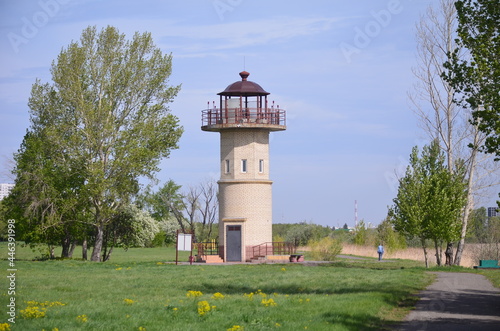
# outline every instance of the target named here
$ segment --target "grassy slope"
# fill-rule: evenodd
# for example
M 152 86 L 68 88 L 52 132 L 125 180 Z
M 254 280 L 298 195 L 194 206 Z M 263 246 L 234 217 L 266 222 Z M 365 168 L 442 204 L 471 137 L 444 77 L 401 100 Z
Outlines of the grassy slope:
M 117 250 L 109 263 L 95 263 L 73 260 L 36 262 L 28 261 L 17 261 L 16 297 L 18 318 L 13 330 L 105 330 L 139 330 L 140 326 L 148 330 L 226 330 L 238 324 L 248 330 L 352 330 L 356 329 L 377 330 L 383 325 L 400 319 L 413 303 L 413 294 L 427 285 L 432 278 L 420 268 L 413 268 L 414 262 L 379 263 L 375 261 L 341 261 L 330 265 L 310 267 L 296 264 L 276 265 L 225 265 L 219 266 L 158 264 L 158 261 L 173 260 L 172 249 L 134 249 L 127 252 Z M 40 302 L 63 302 L 65 306 L 48 307 L 44 318 L 24 319 L 20 316 L 20 311 L 25 309 L 29 300 Z M 7 282 L 2 276 L 0 303 L 4 308 L 9 298 L 6 294 Z M 200 316 L 197 311 L 198 301 L 208 301 L 212 311 Z M 201 291 L 203 295 L 197 298 L 186 298 L 187 291 Z M 223 293 L 224 299 L 213 299 L 212 295 L 217 292 Z M 265 306 L 262 302 L 273 298 L 275 305 Z M 7 271 L 7 261 L 0 261 L 0 268 Z M 87 316 L 87 322 L 78 319 L 82 314 Z M 19 248 L 19 255 L 28 253 Z M 133 300 L 131 304 L 126 304 L 125 299 Z M 3 254 L 6 247 L 0 247 Z

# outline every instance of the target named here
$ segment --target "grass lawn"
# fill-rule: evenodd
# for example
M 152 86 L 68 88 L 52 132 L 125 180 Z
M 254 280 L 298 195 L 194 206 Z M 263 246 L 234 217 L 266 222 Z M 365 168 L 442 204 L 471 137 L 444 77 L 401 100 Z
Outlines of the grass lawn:
M 433 277 L 415 262 L 401 260 L 383 263 L 373 260 L 341 260 L 332 264 L 308 266 L 298 264 L 242 265 L 176 265 L 171 262 L 175 259 L 175 250 L 166 248 L 115 250 L 109 262 L 99 263 L 77 260 L 30 261 L 30 250 L 18 247 L 16 265 L 15 298 L 17 313 L 16 323 L 11 325 L 12 330 L 122 330 L 364 330 L 378 330 L 402 318 L 415 302 L 414 294 L 430 283 Z M 9 280 L 3 275 L 0 285 L 0 305 L 5 308 L 11 297 L 8 293 Z M 8 276 L 5 243 L 0 243 L 0 269 Z M 7 322 L 8 315 L 3 312 L 0 323 Z M 187 261 L 187 252 L 183 252 L 182 260 Z

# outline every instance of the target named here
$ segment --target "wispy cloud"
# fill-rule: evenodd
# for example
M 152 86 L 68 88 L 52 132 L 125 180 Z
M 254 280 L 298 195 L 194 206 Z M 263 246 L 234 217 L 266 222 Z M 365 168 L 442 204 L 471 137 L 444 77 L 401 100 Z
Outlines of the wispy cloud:
M 176 24 L 170 24 L 164 28 L 162 35 L 163 41 L 171 40 L 178 43 L 176 47 L 180 47 L 190 52 L 234 49 L 243 47 L 284 42 L 296 37 L 305 36 L 321 33 L 330 30 L 337 19 L 331 18 L 276 17 L 272 18 L 240 22 L 217 24 L 199 26 L 184 26 Z

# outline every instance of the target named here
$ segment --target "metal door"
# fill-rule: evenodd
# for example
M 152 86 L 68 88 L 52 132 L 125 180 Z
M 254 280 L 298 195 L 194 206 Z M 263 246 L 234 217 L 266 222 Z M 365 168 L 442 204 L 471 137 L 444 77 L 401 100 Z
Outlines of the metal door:
M 241 251 L 241 225 L 226 225 L 226 248 L 227 246 L 226 255 L 226 260 L 229 262 L 241 262 L 242 258 Z

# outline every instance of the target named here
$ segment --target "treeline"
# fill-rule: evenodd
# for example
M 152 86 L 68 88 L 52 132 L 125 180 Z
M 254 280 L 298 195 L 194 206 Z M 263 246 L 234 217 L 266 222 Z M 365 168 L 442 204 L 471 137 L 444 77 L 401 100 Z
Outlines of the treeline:
M 316 242 L 326 237 L 332 238 L 342 243 L 377 247 L 381 242 L 388 252 L 395 251 L 409 247 L 422 247 L 422 243 L 421 238 L 414 236 L 406 236 L 402 233 L 396 230 L 392 221 L 388 218 L 375 227 L 368 227 L 362 219 L 355 228 L 351 230 L 347 229 L 347 226 L 337 229 L 310 223 L 305 221 L 293 224 L 283 223 L 273 224 L 273 240 L 293 243 L 296 247 L 303 246 L 307 246 L 312 242 Z M 500 217 L 492 217 L 488 218 L 485 206 L 472 211 L 469 216 L 468 225 L 469 223 L 466 239 L 466 244 L 480 244 L 481 251 L 478 253 L 482 259 L 500 259 Z M 425 247 L 434 247 L 434 242 L 427 238 L 424 242 Z
M 217 228 L 218 203 L 217 198 L 217 184 L 213 181 L 208 180 L 185 189 L 171 180 L 153 191 L 149 186 L 137 195 L 133 202 L 117 209 L 113 216 L 103 229 L 102 261 L 109 260 L 114 248 L 118 247 L 126 249 L 130 247 L 150 247 L 169 246 L 175 244 L 177 231 L 195 234 L 195 240 L 199 242 L 217 240 L 218 233 Z M 29 213 L 21 203 L 15 189 L 12 194 L 0 202 L 0 240 L 5 240 L 7 236 L 7 221 L 13 218 L 16 231 L 16 240 L 21 241 L 38 249 L 42 252 L 41 258 L 56 258 L 54 251 L 57 246 L 62 247 L 61 258 L 73 258 L 76 246 L 82 246 L 82 259 L 88 259 L 88 249 L 95 246 L 95 228 L 85 214 L 76 215 L 70 218 L 60 218 L 55 221 L 46 216 Z

